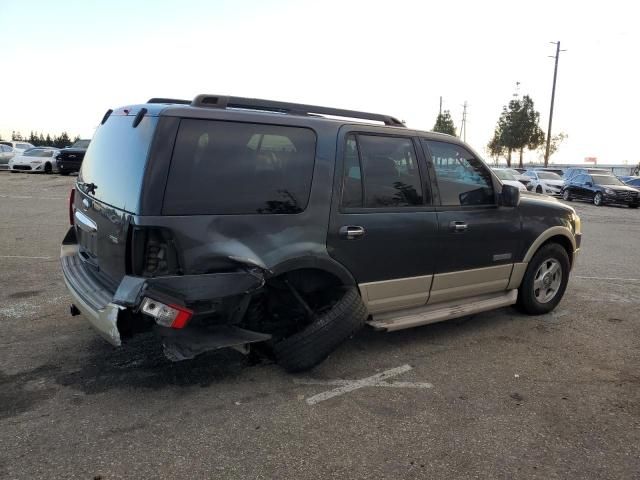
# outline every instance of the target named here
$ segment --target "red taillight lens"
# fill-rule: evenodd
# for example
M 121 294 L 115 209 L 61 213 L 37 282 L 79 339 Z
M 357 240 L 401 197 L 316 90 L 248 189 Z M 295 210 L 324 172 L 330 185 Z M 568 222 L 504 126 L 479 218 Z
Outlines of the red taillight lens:
M 141 312 L 154 318 L 157 324 L 162 326 L 176 329 L 180 329 L 185 327 L 193 315 L 193 311 L 182 306 L 173 304 L 165 304 L 145 296 L 141 305 Z
M 71 189 L 69 196 L 69 203 L 68 207 L 69 221 L 70 225 L 73 226 L 75 222 L 74 221 L 74 217 L 75 209 L 74 205 L 75 195 L 75 187 Z

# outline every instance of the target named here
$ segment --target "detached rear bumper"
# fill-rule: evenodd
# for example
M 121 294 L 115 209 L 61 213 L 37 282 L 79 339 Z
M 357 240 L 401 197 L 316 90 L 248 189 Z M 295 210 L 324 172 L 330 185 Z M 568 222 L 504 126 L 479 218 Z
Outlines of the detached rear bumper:
M 125 275 L 117 286 L 107 284 L 82 260 L 76 240 L 75 230 L 72 226 L 63 240 L 60 258 L 64 280 L 75 305 L 102 337 L 115 346 L 121 346 L 123 331 L 125 339 L 128 335 L 126 328 L 119 324 L 119 319 L 130 322 L 132 317 L 142 325 L 148 317 L 139 313 L 140 304 L 145 297 L 171 304 L 182 305 L 194 311 L 194 316 L 184 329 L 173 329 L 155 326 L 161 336 L 170 339 L 173 344 L 180 344 L 182 351 L 197 352 L 269 339 L 269 336 L 242 330 L 235 327 L 244 314 L 250 295 L 264 285 L 264 276 L 255 271 L 242 271 L 194 275 L 169 276 L 152 278 Z M 214 325 L 207 324 L 207 319 L 216 313 L 219 318 Z M 216 327 L 234 327 L 233 335 L 227 330 Z M 189 358 L 185 353 L 181 353 L 183 358 Z
M 110 302 L 114 294 L 87 272 L 79 256 L 77 246 L 63 244 L 61 251 L 61 265 L 65 283 L 73 299 L 74 304 L 102 337 L 114 346 L 120 346 L 122 342 L 117 324 L 119 312 L 126 308 Z

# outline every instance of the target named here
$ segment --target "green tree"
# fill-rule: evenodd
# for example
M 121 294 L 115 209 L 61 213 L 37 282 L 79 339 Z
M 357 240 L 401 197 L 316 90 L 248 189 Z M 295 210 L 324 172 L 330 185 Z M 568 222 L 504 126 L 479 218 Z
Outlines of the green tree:
M 53 141 L 50 135 L 51 134 L 47 134 L 45 141 L 45 144 L 48 146 L 53 146 Z
M 486 149 L 492 159 L 493 158 L 495 164 L 497 165 L 501 156 L 506 156 L 506 149 L 500 142 L 501 133 L 497 126 L 494 132 L 494 134 L 492 138 L 488 144 Z
M 449 110 L 444 110 L 444 112 L 438 114 L 436 122 L 432 130 L 435 132 L 443 133 L 455 136 L 456 134 L 456 130 L 451 116 Z
M 525 148 L 532 149 L 536 149 L 540 144 L 544 142 L 545 134 L 539 126 L 539 120 L 540 114 L 535 109 L 533 100 L 527 94 L 521 98 L 515 98 L 511 100 L 507 106 L 504 106 L 496 128 L 500 139 L 495 142 L 507 150 L 507 164 L 511 166 L 512 153 L 514 150 L 519 151 L 519 166 L 523 167 L 523 153 Z
M 59 148 L 63 148 L 70 145 L 71 141 L 66 131 L 64 131 L 59 137 L 55 137 L 53 141 L 55 147 Z
M 38 138 L 38 142 L 40 146 L 42 146 L 46 145 L 45 137 L 44 137 L 42 132 L 41 131 Z
M 12 131 L 12 141 L 23 141 L 23 138 L 20 132 Z

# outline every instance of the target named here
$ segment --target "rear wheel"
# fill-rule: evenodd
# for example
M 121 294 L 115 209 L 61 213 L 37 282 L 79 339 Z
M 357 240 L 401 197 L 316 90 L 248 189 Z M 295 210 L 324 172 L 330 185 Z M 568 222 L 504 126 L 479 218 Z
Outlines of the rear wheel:
M 553 310 L 561 300 L 566 289 L 570 268 L 569 256 L 564 248 L 556 243 L 550 243 L 543 246 L 534 256 L 528 266 L 518 294 L 518 307 L 524 312 L 531 315 L 545 314 Z
M 542 194 L 543 192 L 542 188 L 539 184 L 536 188 L 536 193 L 538 193 Z
M 46 163 L 44 167 L 44 173 L 47 174 L 51 174 L 52 172 L 52 165 L 50 163 Z
M 322 362 L 339 345 L 363 326 L 367 315 L 367 311 L 356 287 L 341 288 L 341 295 L 329 308 L 314 315 L 313 320 L 299 331 L 273 344 L 273 352 L 278 363 L 287 371 L 294 372 L 307 370 Z
M 601 193 L 599 192 L 597 192 L 594 196 L 593 201 L 594 205 L 598 206 L 602 206 L 603 204 L 603 197 Z

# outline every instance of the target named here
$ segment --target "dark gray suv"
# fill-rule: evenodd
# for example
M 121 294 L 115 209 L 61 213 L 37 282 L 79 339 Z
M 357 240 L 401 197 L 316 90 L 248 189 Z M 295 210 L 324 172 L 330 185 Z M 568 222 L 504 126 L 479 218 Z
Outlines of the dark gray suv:
M 142 331 L 156 332 L 168 357 L 176 361 L 227 346 L 247 352 L 254 343 L 291 371 L 307 369 L 322 361 L 337 345 L 366 323 L 379 330 L 389 331 L 412 327 L 515 304 L 527 314 L 548 313 L 560 302 L 581 243 L 580 220 L 573 209 L 554 200 L 503 185 L 472 149 L 453 136 L 408 129 L 393 117 L 307 105 L 202 94 L 191 101 L 160 99 L 107 112 L 93 137 L 69 200 L 70 227 L 61 247 L 63 277 L 73 298 L 72 314 L 83 313 L 103 337 L 116 346 Z

